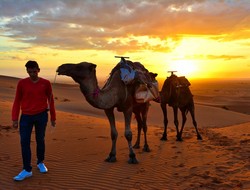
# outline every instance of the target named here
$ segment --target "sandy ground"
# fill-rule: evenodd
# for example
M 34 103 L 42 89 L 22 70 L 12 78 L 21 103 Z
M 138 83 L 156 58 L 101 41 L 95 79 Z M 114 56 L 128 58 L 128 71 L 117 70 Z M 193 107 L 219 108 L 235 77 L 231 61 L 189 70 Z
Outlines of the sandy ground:
M 133 165 L 127 164 L 128 156 L 127 144 L 124 134 L 124 126 L 122 114 L 116 112 L 117 124 L 119 135 L 117 145 L 117 162 L 113 163 L 103 162 L 110 152 L 111 144 L 109 124 L 103 111 L 92 107 L 86 102 L 77 85 L 57 84 L 53 85 L 57 114 L 57 127 L 54 129 L 48 125 L 46 136 L 46 158 L 45 162 L 49 170 L 48 174 L 40 174 L 35 167 L 36 160 L 35 155 L 35 144 L 34 133 L 32 137 L 32 150 L 33 176 L 21 182 L 14 182 L 12 177 L 22 170 L 22 164 L 18 130 L 11 128 L 11 108 L 18 79 L 0 76 L 0 181 L 0 189 L 8 190 L 39 189 L 52 190 L 61 189 L 149 189 L 191 190 L 196 189 L 208 190 L 213 189 L 250 189 L 250 126 L 249 103 L 250 99 L 246 89 L 250 84 L 235 83 L 234 87 L 224 84 L 222 89 L 217 83 L 207 87 L 192 84 L 192 91 L 194 95 L 196 104 L 196 116 L 200 132 L 203 137 L 203 141 L 198 141 L 189 116 L 183 135 L 183 142 L 176 142 L 172 111 L 168 107 L 169 116 L 168 141 L 160 141 L 163 130 L 162 115 L 159 104 L 152 102 L 148 117 L 148 139 L 151 152 L 142 152 L 143 140 L 140 148 L 135 150 L 139 164 Z M 136 122 L 132 120 L 133 144 L 136 138 Z

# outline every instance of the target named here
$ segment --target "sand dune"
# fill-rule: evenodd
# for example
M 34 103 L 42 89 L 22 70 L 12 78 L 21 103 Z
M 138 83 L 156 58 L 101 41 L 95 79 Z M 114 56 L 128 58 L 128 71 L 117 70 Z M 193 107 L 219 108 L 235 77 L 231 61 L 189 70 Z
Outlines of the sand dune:
M 199 128 L 203 137 L 203 141 L 197 141 L 196 136 L 189 117 L 183 136 L 184 142 L 176 142 L 174 126 L 172 120 L 172 110 L 169 108 L 169 140 L 165 142 L 160 141 L 162 133 L 162 117 L 159 104 L 152 102 L 148 119 L 148 139 L 151 152 L 147 153 L 142 151 L 143 142 L 141 142 L 141 148 L 135 151 L 140 164 L 134 165 L 128 165 L 128 150 L 124 132 L 123 119 L 121 114 L 117 113 L 117 126 L 119 134 L 117 145 L 117 163 L 107 163 L 103 160 L 108 156 L 111 146 L 109 124 L 102 110 L 95 109 L 88 105 L 82 96 L 77 86 L 56 84 L 53 89 L 56 100 L 57 114 L 57 126 L 54 130 L 48 125 L 46 136 L 46 164 L 49 170 L 48 174 L 40 174 L 35 167 L 35 145 L 34 134 L 32 138 L 32 150 L 33 154 L 32 161 L 34 168 L 32 177 L 21 182 L 16 182 L 11 179 L 21 170 L 21 159 L 19 137 L 18 130 L 11 129 L 10 113 L 17 79 L 5 77 L 0 77 L 0 153 L 0 189 L 22 190 L 27 189 L 102 189 L 167 189 L 175 190 L 206 189 L 250 189 L 250 115 L 214 106 L 208 106 L 204 100 L 202 104 L 196 104 L 196 115 Z M 134 119 L 132 125 L 134 143 L 136 136 L 136 124 Z

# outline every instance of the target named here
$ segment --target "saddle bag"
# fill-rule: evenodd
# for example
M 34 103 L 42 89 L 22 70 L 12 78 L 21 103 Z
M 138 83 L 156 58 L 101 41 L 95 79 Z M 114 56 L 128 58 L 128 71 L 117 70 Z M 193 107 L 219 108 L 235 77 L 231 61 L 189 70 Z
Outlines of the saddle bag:
M 159 97 L 159 93 L 158 82 L 156 81 L 154 81 L 149 84 L 151 85 L 144 84 L 140 84 L 138 88 L 136 90 L 135 94 L 135 98 L 137 103 L 144 103 L 158 98 Z

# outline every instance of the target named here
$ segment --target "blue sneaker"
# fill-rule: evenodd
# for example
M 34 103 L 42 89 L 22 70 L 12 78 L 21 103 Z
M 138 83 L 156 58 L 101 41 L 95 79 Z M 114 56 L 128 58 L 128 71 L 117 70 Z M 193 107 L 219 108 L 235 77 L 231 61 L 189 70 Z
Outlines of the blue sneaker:
M 22 170 L 18 175 L 13 178 L 15 181 L 20 181 L 24 180 L 24 179 L 32 176 L 32 172 L 27 172 L 26 170 Z
M 37 167 L 41 173 L 47 173 L 48 171 L 48 170 L 44 163 L 42 162 L 38 164 Z

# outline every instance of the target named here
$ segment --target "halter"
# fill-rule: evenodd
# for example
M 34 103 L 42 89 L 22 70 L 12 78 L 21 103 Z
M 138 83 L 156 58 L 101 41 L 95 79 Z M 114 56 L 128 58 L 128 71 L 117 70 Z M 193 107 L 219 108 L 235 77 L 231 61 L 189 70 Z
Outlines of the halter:
M 100 89 L 97 87 L 92 94 L 93 98 L 97 98 L 100 92 Z

